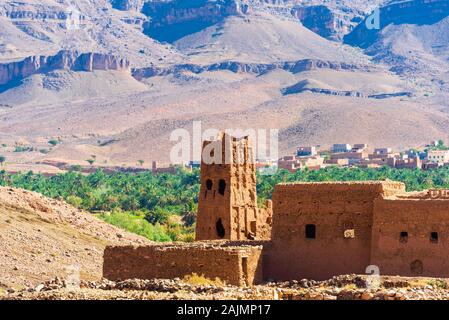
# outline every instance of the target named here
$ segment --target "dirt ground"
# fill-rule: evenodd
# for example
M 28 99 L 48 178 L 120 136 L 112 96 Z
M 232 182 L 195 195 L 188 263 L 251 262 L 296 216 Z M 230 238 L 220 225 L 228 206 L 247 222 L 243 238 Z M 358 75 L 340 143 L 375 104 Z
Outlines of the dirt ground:
M 100 280 L 102 275 L 103 250 L 107 244 L 140 244 L 151 243 L 147 239 L 134 235 L 110 225 L 61 201 L 53 200 L 36 193 L 17 189 L 0 187 L 0 241 L 1 245 L 0 256 L 0 289 L 12 288 L 17 290 L 36 285 L 42 282 L 57 276 L 63 277 L 79 268 L 82 280 Z
M 445 300 L 449 299 L 448 281 L 444 279 L 385 277 L 380 278 L 379 286 L 375 285 L 365 276 L 347 275 L 335 277 L 329 280 L 320 282 L 307 280 L 271 283 L 246 288 L 224 285 L 193 283 L 185 279 L 163 280 L 130 280 L 119 282 L 113 282 L 106 280 L 94 282 L 82 282 L 78 288 L 68 286 L 64 279 L 57 278 L 34 287 L 30 287 L 19 291 L 7 290 L 0 295 L 0 299 L 7 300 Z

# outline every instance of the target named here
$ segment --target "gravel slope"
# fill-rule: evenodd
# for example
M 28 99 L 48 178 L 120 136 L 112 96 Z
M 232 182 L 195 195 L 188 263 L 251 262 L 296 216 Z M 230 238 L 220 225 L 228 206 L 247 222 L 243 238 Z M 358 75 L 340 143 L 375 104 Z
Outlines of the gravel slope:
M 81 279 L 88 280 L 99 280 L 102 275 L 102 259 L 104 247 L 109 244 L 142 244 L 149 243 L 149 241 L 136 235 L 128 233 L 99 220 L 88 213 L 78 210 L 63 202 L 49 199 L 38 194 L 23 190 L 0 187 L 0 242 L 2 246 L 0 253 L 0 288 L 14 288 L 18 289 L 28 286 L 32 286 L 57 276 L 64 277 L 71 271 L 67 269 L 79 266 Z

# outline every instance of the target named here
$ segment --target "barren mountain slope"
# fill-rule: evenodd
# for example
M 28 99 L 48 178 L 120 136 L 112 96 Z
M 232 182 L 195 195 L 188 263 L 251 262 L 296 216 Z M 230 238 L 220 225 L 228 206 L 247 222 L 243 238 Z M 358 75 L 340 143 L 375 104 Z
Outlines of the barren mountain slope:
M 408 24 L 398 25 L 391 25 L 384 29 L 381 34 L 378 41 L 368 48 L 367 52 L 373 55 L 378 60 L 390 64 L 396 72 L 432 79 L 433 77 L 440 78 L 445 77 L 440 74 L 449 71 L 449 16 L 437 23 L 430 25 L 412 25 Z M 449 84 L 442 82 L 438 82 L 436 78 L 432 81 L 438 89 L 449 90 Z
M 68 276 L 74 272 L 73 268 L 79 267 L 81 279 L 89 280 L 99 280 L 102 275 L 102 257 L 105 246 L 109 244 L 142 244 L 150 241 L 116 228 L 92 216 L 88 213 L 78 210 L 60 201 L 48 199 L 39 194 L 18 189 L 0 187 L 0 241 L 2 245 L 0 256 L 0 288 L 9 287 L 20 288 L 52 279 L 56 276 L 61 277 Z
M 140 3 L 144 14 L 150 17 L 150 21 L 145 26 L 145 32 L 154 38 L 163 41 L 173 42 L 189 34 L 193 34 L 213 25 L 221 22 L 230 16 L 237 16 L 244 17 L 256 12 L 262 12 L 300 22 L 306 27 L 325 38 L 338 41 L 363 19 L 365 15 L 378 5 L 384 3 L 386 0 L 330 0 L 326 1 L 314 0 L 285 0 L 281 1 L 273 0 L 203 0 L 187 2 L 182 0 L 147 0 Z M 130 1 L 122 0 L 112 0 L 115 2 L 130 3 Z M 129 6 L 121 6 L 121 10 L 129 10 Z
M 3 149 L 9 161 L 19 163 L 39 162 L 45 160 L 61 160 L 73 163 L 83 163 L 94 154 L 98 163 L 135 165 L 137 160 L 143 159 L 148 165 L 152 160 L 169 161 L 170 150 L 174 143 L 169 141 L 171 132 L 176 129 L 186 127 L 191 129 L 193 120 L 204 121 L 203 129 L 210 127 L 219 129 L 230 128 L 278 128 L 281 132 L 281 152 L 294 150 L 293 144 L 307 143 L 328 145 L 342 141 L 365 141 L 377 146 L 407 147 L 426 142 L 434 136 L 447 137 L 444 127 L 447 122 L 447 114 L 425 106 L 432 104 L 432 99 L 423 100 L 422 92 L 412 91 L 413 97 L 385 98 L 368 98 L 371 94 L 392 95 L 410 90 L 406 82 L 393 74 L 381 70 L 368 72 L 325 69 L 316 69 L 305 72 L 294 73 L 281 70 L 275 70 L 259 75 L 221 71 L 193 74 L 188 72 L 145 79 L 146 91 L 116 96 L 112 99 L 107 97 L 52 104 L 30 104 L 5 108 L 0 113 L 3 118 L 9 120 L 0 124 L 3 140 L 9 147 Z M 33 152 L 15 153 L 13 146 L 17 142 L 35 147 Z M 48 139 L 60 139 L 60 143 L 47 154 L 43 154 L 38 151 L 48 147 Z M 305 110 L 316 110 L 306 116 L 301 116 Z M 358 82 L 351 81 L 356 77 Z
M 430 95 L 441 91 L 448 92 L 449 88 L 446 74 L 449 70 L 449 47 L 448 43 L 449 33 L 449 1 L 443 0 L 426 1 L 422 0 L 409 0 L 407 1 L 393 1 L 380 8 L 380 29 L 367 29 L 364 21 L 344 38 L 347 44 L 364 48 L 366 53 L 374 57 L 374 61 L 390 65 L 392 70 L 399 74 L 403 74 L 412 80 L 419 82 L 421 86 L 426 87 Z
M 111 159 L 116 162 L 124 161 L 136 157 L 150 157 L 157 160 L 168 162 L 171 148 L 177 143 L 170 141 L 170 134 L 174 129 L 184 128 L 191 132 L 192 126 L 192 121 L 202 121 L 203 129 L 212 128 L 247 129 L 250 122 L 250 128 L 259 129 L 280 129 L 280 155 L 285 155 L 295 151 L 298 145 L 306 145 L 317 144 L 328 147 L 333 143 L 339 143 L 343 142 L 354 143 L 369 141 L 372 146 L 388 146 L 400 149 L 404 149 L 411 145 L 424 144 L 435 136 L 448 138 L 447 129 L 449 125 L 449 120 L 446 114 L 420 105 L 412 102 L 403 102 L 398 99 L 387 101 L 366 99 L 362 105 L 357 98 L 347 97 L 329 97 L 305 93 L 296 95 L 291 95 L 267 102 L 246 111 L 234 113 L 224 113 L 219 115 L 205 114 L 189 119 L 176 121 L 164 120 L 151 121 L 113 137 L 113 142 L 108 146 L 108 150 L 113 150 Z M 154 144 L 145 137 L 153 136 L 160 143 Z M 72 149 L 77 147 L 68 145 L 64 148 Z M 391 107 L 393 101 L 395 106 Z
M 60 104 L 66 102 L 72 102 L 87 100 L 102 97 L 106 97 L 117 96 L 142 92 L 147 90 L 147 86 L 133 78 L 129 73 L 125 72 L 105 71 L 83 72 L 78 72 L 60 70 L 51 72 L 33 75 L 25 79 L 18 85 L 0 94 L 0 98 L 3 104 L 12 105 L 12 106 L 30 104 L 33 106 L 43 104 Z
M 189 61 L 201 64 L 220 61 L 231 60 L 256 63 L 261 62 L 284 61 L 294 61 L 309 58 L 334 61 L 344 61 L 348 63 L 368 63 L 368 59 L 362 55 L 358 55 L 353 52 L 344 50 L 339 44 L 326 40 L 303 26 L 297 21 L 265 13 L 256 13 L 243 16 L 234 16 L 226 18 L 221 22 L 193 34 L 186 36 L 175 42 L 176 47 L 189 57 Z
M 161 63 L 178 61 L 180 56 L 170 45 L 163 45 L 144 35 L 141 31 L 142 25 L 147 18 L 139 13 L 131 11 L 125 12 L 113 9 L 108 0 L 81 0 L 73 1 L 65 0 L 61 1 L 51 0 L 40 1 L 34 0 L 27 0 L 23 1 L 0 1 L 0 62 L 8 61 L 34 55 L 52 55 L 61 50 L 76 50 L 84 52 L 99 52 L 120 55 L 131 61 L 133 65 L 141 66 L 156 62 Z

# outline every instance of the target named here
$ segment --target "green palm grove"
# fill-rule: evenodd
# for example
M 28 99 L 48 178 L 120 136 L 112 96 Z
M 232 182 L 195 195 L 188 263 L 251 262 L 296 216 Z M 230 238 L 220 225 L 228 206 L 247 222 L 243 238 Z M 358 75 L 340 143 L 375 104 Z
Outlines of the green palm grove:
M 97 215 L 105 221 L 155 241 L 190 241 L 194 240 L 195 214 L 197 210 L 199 187 L 199 170 L 190 171 L 179 168 L 176 174 L 163 174 L 154 176 L 149 172 L 136 174 L 120 173 L 109 175 L 100 170 L 90 175 L 84 175 L 75 171 L 48 177 L 30 172 L 17 174 L 10 174 L 0 170 L 0 185 L 21 188 L 35 191 L 52 198 L 63 199 L 72 205 Z M 281 182 L 346 181 L 379 180 L 387 179 L 405 182 L 408 192 L 432 188 L 449 188 L 449 168 L 445 167 L 429 171 L 419 170 L 383 168 L 379 169 L 344 168 L 331 167 L 315 171 L 304 170 L 293 173 L 280 169 L 275 175 L 258 176 L 257 190 L 261 206 L 270 197 L 275 185 Z

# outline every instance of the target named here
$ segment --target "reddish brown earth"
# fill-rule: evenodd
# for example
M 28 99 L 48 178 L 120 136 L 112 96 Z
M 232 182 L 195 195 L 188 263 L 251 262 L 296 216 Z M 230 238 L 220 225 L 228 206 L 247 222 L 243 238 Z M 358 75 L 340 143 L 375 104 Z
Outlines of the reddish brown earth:
M 77 209 L 63 202 L 50 199 L 33 192 L 16 189 L 0 187 L 0 242 L 2 248 L 0 252 L 0 290 L 10 288 L 21 289 L 28 286 L 32 286 L 56 276 L 63 277 L 68 272 L 67 268 L 79 265 L 81 278 L 85 280 L 100 280 L 102 275 L 102 260 L 104 247 L 109 244 L 144 244 L 150 241 L 112 226 L 98 219 L 90 214 Z

